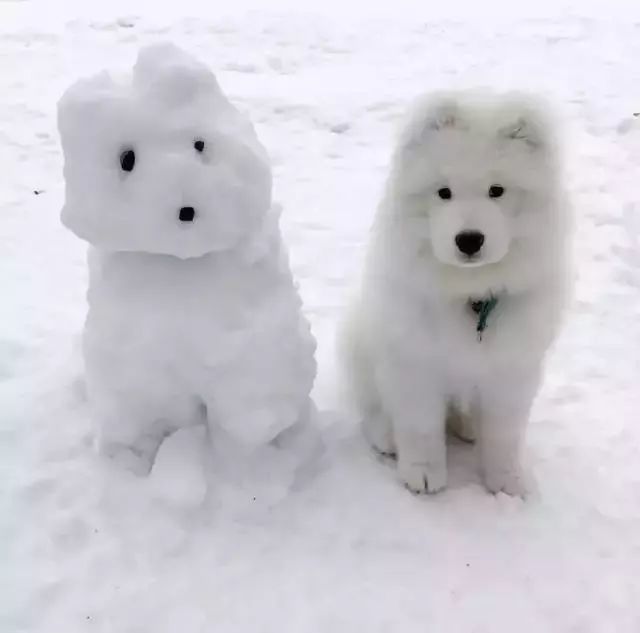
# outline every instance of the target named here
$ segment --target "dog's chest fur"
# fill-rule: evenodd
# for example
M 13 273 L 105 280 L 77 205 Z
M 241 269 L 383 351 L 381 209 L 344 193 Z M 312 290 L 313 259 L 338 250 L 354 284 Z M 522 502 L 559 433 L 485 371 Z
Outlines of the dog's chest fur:
M 548 311 L 550 298 L 533 293 L 516 295 L 500 295 L 495 306 L 486 317 L 486 322 L 480 338 L 478 334 L 478 323 L 481 316 L 471 303 L 478 298 L 459 299 L 428 306 L 429 316 L 426 320 L 429 324 L 429 330 L 426 334 L 441 366 L 445 368 L 451 382 L 475 383 L 488 374 L 513 370 L 539 362 L 553 334 L 553 330 Z

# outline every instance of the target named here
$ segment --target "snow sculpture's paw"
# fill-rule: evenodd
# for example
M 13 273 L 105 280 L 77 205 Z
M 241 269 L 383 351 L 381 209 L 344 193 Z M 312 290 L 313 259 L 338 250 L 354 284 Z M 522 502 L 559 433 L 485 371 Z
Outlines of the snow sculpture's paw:
M 221 423 L 225 430 L 244 444 L 257 446 L 269 444 L 284 431 L 292 426 L 297 420 L 296 412 L 294 406 L 274 406 L 270 408 L 266 406 L 235 415 Z
M 204 451 L 208 441 L 205 430 L 202 426 L 197 426 L 178 430 L 163 441 L 155 458 L 149 481 L 155 496 L 175 507 L 180 507 L 185 509 L 198 507 L 202 504 L 207 492 L 207 485 L 204 467 Z
M 398 463 L 398 473 L 401 480 L 410 491 L 417 494 L 429 493 L 430 494 L 436 493 L 442 490 L 446 487 L 447 480 L 446 463 L 424 463 L 406 462 L 400 459 Z
M 119 466 L 139 476 L 144 476 L 148 475 L 153 464 L 153 453 L 134 447 L 118 443 L 104 443 L 100 445 L 99 452 Z

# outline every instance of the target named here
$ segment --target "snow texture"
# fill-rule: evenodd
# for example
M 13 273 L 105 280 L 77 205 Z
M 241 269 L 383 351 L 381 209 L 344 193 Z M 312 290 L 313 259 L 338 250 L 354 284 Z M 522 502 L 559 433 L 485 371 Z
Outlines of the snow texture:
M 640 131 L 640 8 L 636 2 L 510 2 L 384 3 L 306 2 L 277 0 L 248 12 L 218 3 L 61 0 L 55 3 L 0 2 L 0 416 L 0 630 L 4 633 L 306 633 L 366 631 L 370 633 L 636 633 L 640 628 L 640 440 L 639 411 L 640 284 L 638 176 Z M 263 503 L 259 491 L 230 513 L 237 491 L 214 476 L 205 493 L 199 482 L 209 462 L 182 459 L 201 447 L 202 426 L 184 429 L 170 438 L 156 458 L 158 482 L 106 467 L 93 453 L 90 415 L 77 380 L 82 370 L 76 343 L 86 315 L 86 248 L 59 223 L 63 202 L 62 155 L 56 130 L 56 101 L 71 81 L 105 67 L 129 69 L 141 45 L 172 39 L 212 67 L 231 100 L 249 114 L 273 161 L 275 200 L 283 205 L 282 229 L 306 313 L 319 344 L 319 371 L 314 390 L 326 449 L 323 457 L 278 504 Z M 458 443 L 448 446 L 448 491 L 433 497 L 413 497 L 395 480 L 393 466 L 371 455 L 354 420 L 335 397 L 334 331 L 358 276 L 368 232 L 389 166 L 398 119 L 418 93 L 478 85 L 540 92 L 560 111 L 568 165 L 567 184 L 576 209 L 577 295 L 548 363 L 545 378 L 530 419 L 527 461 L 535 474 L 537 490 L 525 502 L 485 492 L 476 474 L 472 448 Z
M 65 160 L 66 201 L 62 213 L 63 224 L 101 251 L 165 254 L 183 258 L 193 258 L 214 252 L 236 250 L 256 240 L 271 204 L 271 172 L 267 158 L 250 124 L 223 95 L 212 71 L 169 43 L 143 48 L 131 74 L 119 79 L 106 72 L 74 83 L 65 93 L 59 103 L 59 125 Z M 179 210 L 194 209 L 195 217 L 179 219 Z M 251 247 L 262 248 L 263 238 Z
M 117 82 L 107 71 L 73 84 L 59 102 L 58 117 L 65 163 L 66 200 L 62 213 L 63 224 L 90 243 L 88 311 L 83 340 L 87 395 L 95 425 L 98 450 L 136 473 L 148 474 L 162 439 L 180 429 L 207 422 L 211 444 L 224 446 L 227 461 L 235 440 L 252 448 L 272 444 L 283 450 L 284 433 L 297 424 L 309 425 L 313 411 L 309 395 L 315 378 L 315 344 L 301 310 L 271 202 L 271 170 L 251 125 L 222 94 L 212 72 L 172 44 L 161 44 L 142 49 L 131 75 Z

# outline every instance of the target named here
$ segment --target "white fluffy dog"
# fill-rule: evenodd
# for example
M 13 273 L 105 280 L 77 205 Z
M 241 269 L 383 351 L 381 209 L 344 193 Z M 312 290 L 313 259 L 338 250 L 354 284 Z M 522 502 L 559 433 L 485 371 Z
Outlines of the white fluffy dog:
M 215 435 L 223 432 L 245 446 L 266 445 L 308 418 L 312 408 L 309 394 L 315 377 L 314 342 L 300 307 L 271 203 L 271 170 L 266 154 L 248 120 L 225 98 L 209 68 L 169 44 L 143 48 L 132 73 L 119 79 L 105 72 L 74 84 L 59 102 L 59 123 L 65 159 L 66 202 L 62 212 L 63 224 L 91 244 L 89 310 L 84 335 L 87 392 L 97 425 L 99 449 L 137 471 L 148 472 L 162 439 L 172 431 L 207 420 Z
M 414 492 L 437 492 L 447 483 L 445 438 L 447 425 L 463 439 L 478 440 L 483 479 L 490 492 L 524 493 L 520 455 L 530 408 L 540 382 L 543 357 L 557 330 L 568 290 L 567 248 L 569 224 L 553 133 L 543 107 L 527 96 L 461 93 L 429 97 L 416 105 L 401 136 L 383 200 L 374 223 L 362 285 L 343 332 L 341 352 L 356 402 L 362 415 L 365 435 L 378 452 L 396 455 L 399 477 Z

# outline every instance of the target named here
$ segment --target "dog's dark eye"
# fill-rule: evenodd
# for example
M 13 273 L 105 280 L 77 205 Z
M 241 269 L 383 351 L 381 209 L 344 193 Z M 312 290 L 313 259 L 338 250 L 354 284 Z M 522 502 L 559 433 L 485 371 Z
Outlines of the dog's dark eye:
M 504 193 L 505 192 L 504 188 L 500 185 L 491 185 L 488 192 L 490 198 L 497 198 L 501 197 Z
M 135 152 L 130 149 L 123 151 L 120 155 L 120 164 L 123 171 L 130 172 L 134 169 L 135 163 Z
M 204 151 L 205 145 L 205 144 L 203 140 L 196 140 L 194 143 L 194 148 L 200 153 Z
M 443 200 L 448 200 L 452 198 L 452 193 L 451 189 L 447 187 L 443 187 L 443 188 L 438 189 L 437 193 L 439 197 Z

